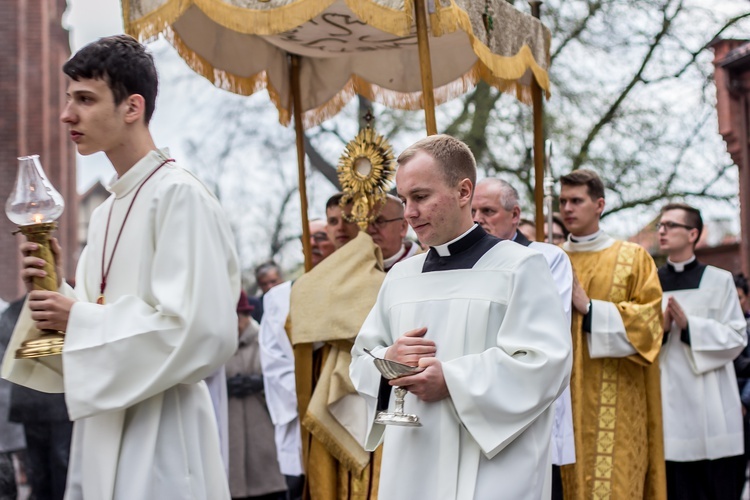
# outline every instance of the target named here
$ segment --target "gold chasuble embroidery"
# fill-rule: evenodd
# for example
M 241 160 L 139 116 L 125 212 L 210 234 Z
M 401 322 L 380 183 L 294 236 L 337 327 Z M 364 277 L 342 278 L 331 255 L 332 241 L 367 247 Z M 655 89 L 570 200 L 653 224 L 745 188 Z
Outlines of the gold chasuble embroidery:
M 372 453 L 363 450 L 364 427 L 357 424 L 366 422 L 366 408 L 348 376 L 353 342 L 375 301 L 384 277 L 381 252 L 366 233 L 360 232 L 358 236 L 297 280 L 291 290 L 290 313 L 286 326 L 295 356 L 295 373 L 306 482 L 304 498 L 312 500 L 374 500 L 377 496 L 382 447 Z
M 616 306 L 626 330 L 628 340 L 636 352 L 628 357 L 591 358 L 587 336 L 591 334 L 582 331 L 582 315 L 574 311 L 572 329 L 574 363 L 571 378 L 571 390 L 577 463 L 562 467 L 564 495 L 566 499 L 618 500 L 623 499 L 666 499 L 658 356 L 662 340 L 661 289 L 653 260 L 640 246 L 617 240 L 613 245 L 600 251 L 568 252 L 577 277 L 591 299 L 610 302 Z

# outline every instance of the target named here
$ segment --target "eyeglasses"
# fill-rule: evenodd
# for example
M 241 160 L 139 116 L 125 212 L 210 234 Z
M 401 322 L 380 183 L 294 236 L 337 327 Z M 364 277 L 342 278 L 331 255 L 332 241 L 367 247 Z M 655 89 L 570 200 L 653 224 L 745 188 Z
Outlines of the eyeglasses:
M 552 237 L 553 241 L 563 240 L 565 239 L 565 235 L 561 233 L 554 233 L 553 231 Z M 544 237 L 545 240 L 549 239 L 548 238 L 548 234 L 545 234 Z
M 666 230 L 670 230 L 678 227 L 683 228 L 688 230 L 695 229 L 694 227 L 682 224 L 669 221 L 661 222 L 656 224 L 656 230 L 659 231 L 663 226 Z
M 318 243 L 328 241 L 328 235 L 324 232 L 317 232 L 313 234 L 312 233 L 311 237 L 314 241 Z
M 387 219 L 381 219 L 379 218 L 375 220 L 370 223 L 373 227 L 379 230 L 384 228 L 386 224 L 396 221 L 405 219 L 402 217 L 397 217 L 399 218 Z

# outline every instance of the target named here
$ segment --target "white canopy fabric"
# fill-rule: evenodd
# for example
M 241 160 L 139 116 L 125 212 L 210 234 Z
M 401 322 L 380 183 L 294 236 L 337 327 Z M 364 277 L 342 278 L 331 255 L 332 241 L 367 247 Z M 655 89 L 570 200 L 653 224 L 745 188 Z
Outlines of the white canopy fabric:
M 354 95 L 359 94 L 392 108 L 417 110 L 423 106 L 413 0 L 122 0 L 126 32 L 144 41 L 163 33 L 192 68 L 222 89 L 245 95 L 266 88 L 279 113 L 280 122 L 290 122 L 291 104 L 288 53 L 300 55 L 301 102 L 305 127 L 313 126 L 336 114 Z M 550 34 L 540 21 L 515 9 L 504 0 L 427 0 L 430 28 L 430 44 L 435 100 L 438 105 L 466 92 L 481 79 L 527 103 L 531 101 L 530 83 L 533 75 L 549 97 L 548 67 Z

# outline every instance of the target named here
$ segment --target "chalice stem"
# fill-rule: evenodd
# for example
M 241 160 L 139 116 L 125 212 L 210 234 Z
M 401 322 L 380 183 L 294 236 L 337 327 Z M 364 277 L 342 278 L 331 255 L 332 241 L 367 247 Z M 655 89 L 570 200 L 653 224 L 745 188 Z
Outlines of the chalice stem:
M 396 387 L 395 392 L 396 399 L 395 400 L 395 414 L 400 415 L 404 415 L 404 403 L 405 397 L 407 390 L 401 387 Z

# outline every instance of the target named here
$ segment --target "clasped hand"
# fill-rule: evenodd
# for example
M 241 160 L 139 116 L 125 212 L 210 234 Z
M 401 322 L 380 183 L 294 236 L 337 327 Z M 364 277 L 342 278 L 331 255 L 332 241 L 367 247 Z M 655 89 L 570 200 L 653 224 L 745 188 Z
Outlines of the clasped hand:
M 688 318 L 681 306 L 672 295 L 668 299 L 666 308 L 663 315 L 663 330 L 666 332 L 670 330 L 673 321 L 681 330 L 685 330 L 688 326 Z
M 433 402 L 441 400 L 449 396 L 449 392 L 443 375 L 442 364 L 435 356 L 436 352 L 436 342 L 423 338 L 427 331 L 426 327 L 409 331 L 400 337 L 396 341 L 385 353 L 385 359 L 412 366 L 418 366 L 425 369 L 421 372 L 389 381 L 390 385 L 404 388 L 425 402 Z

